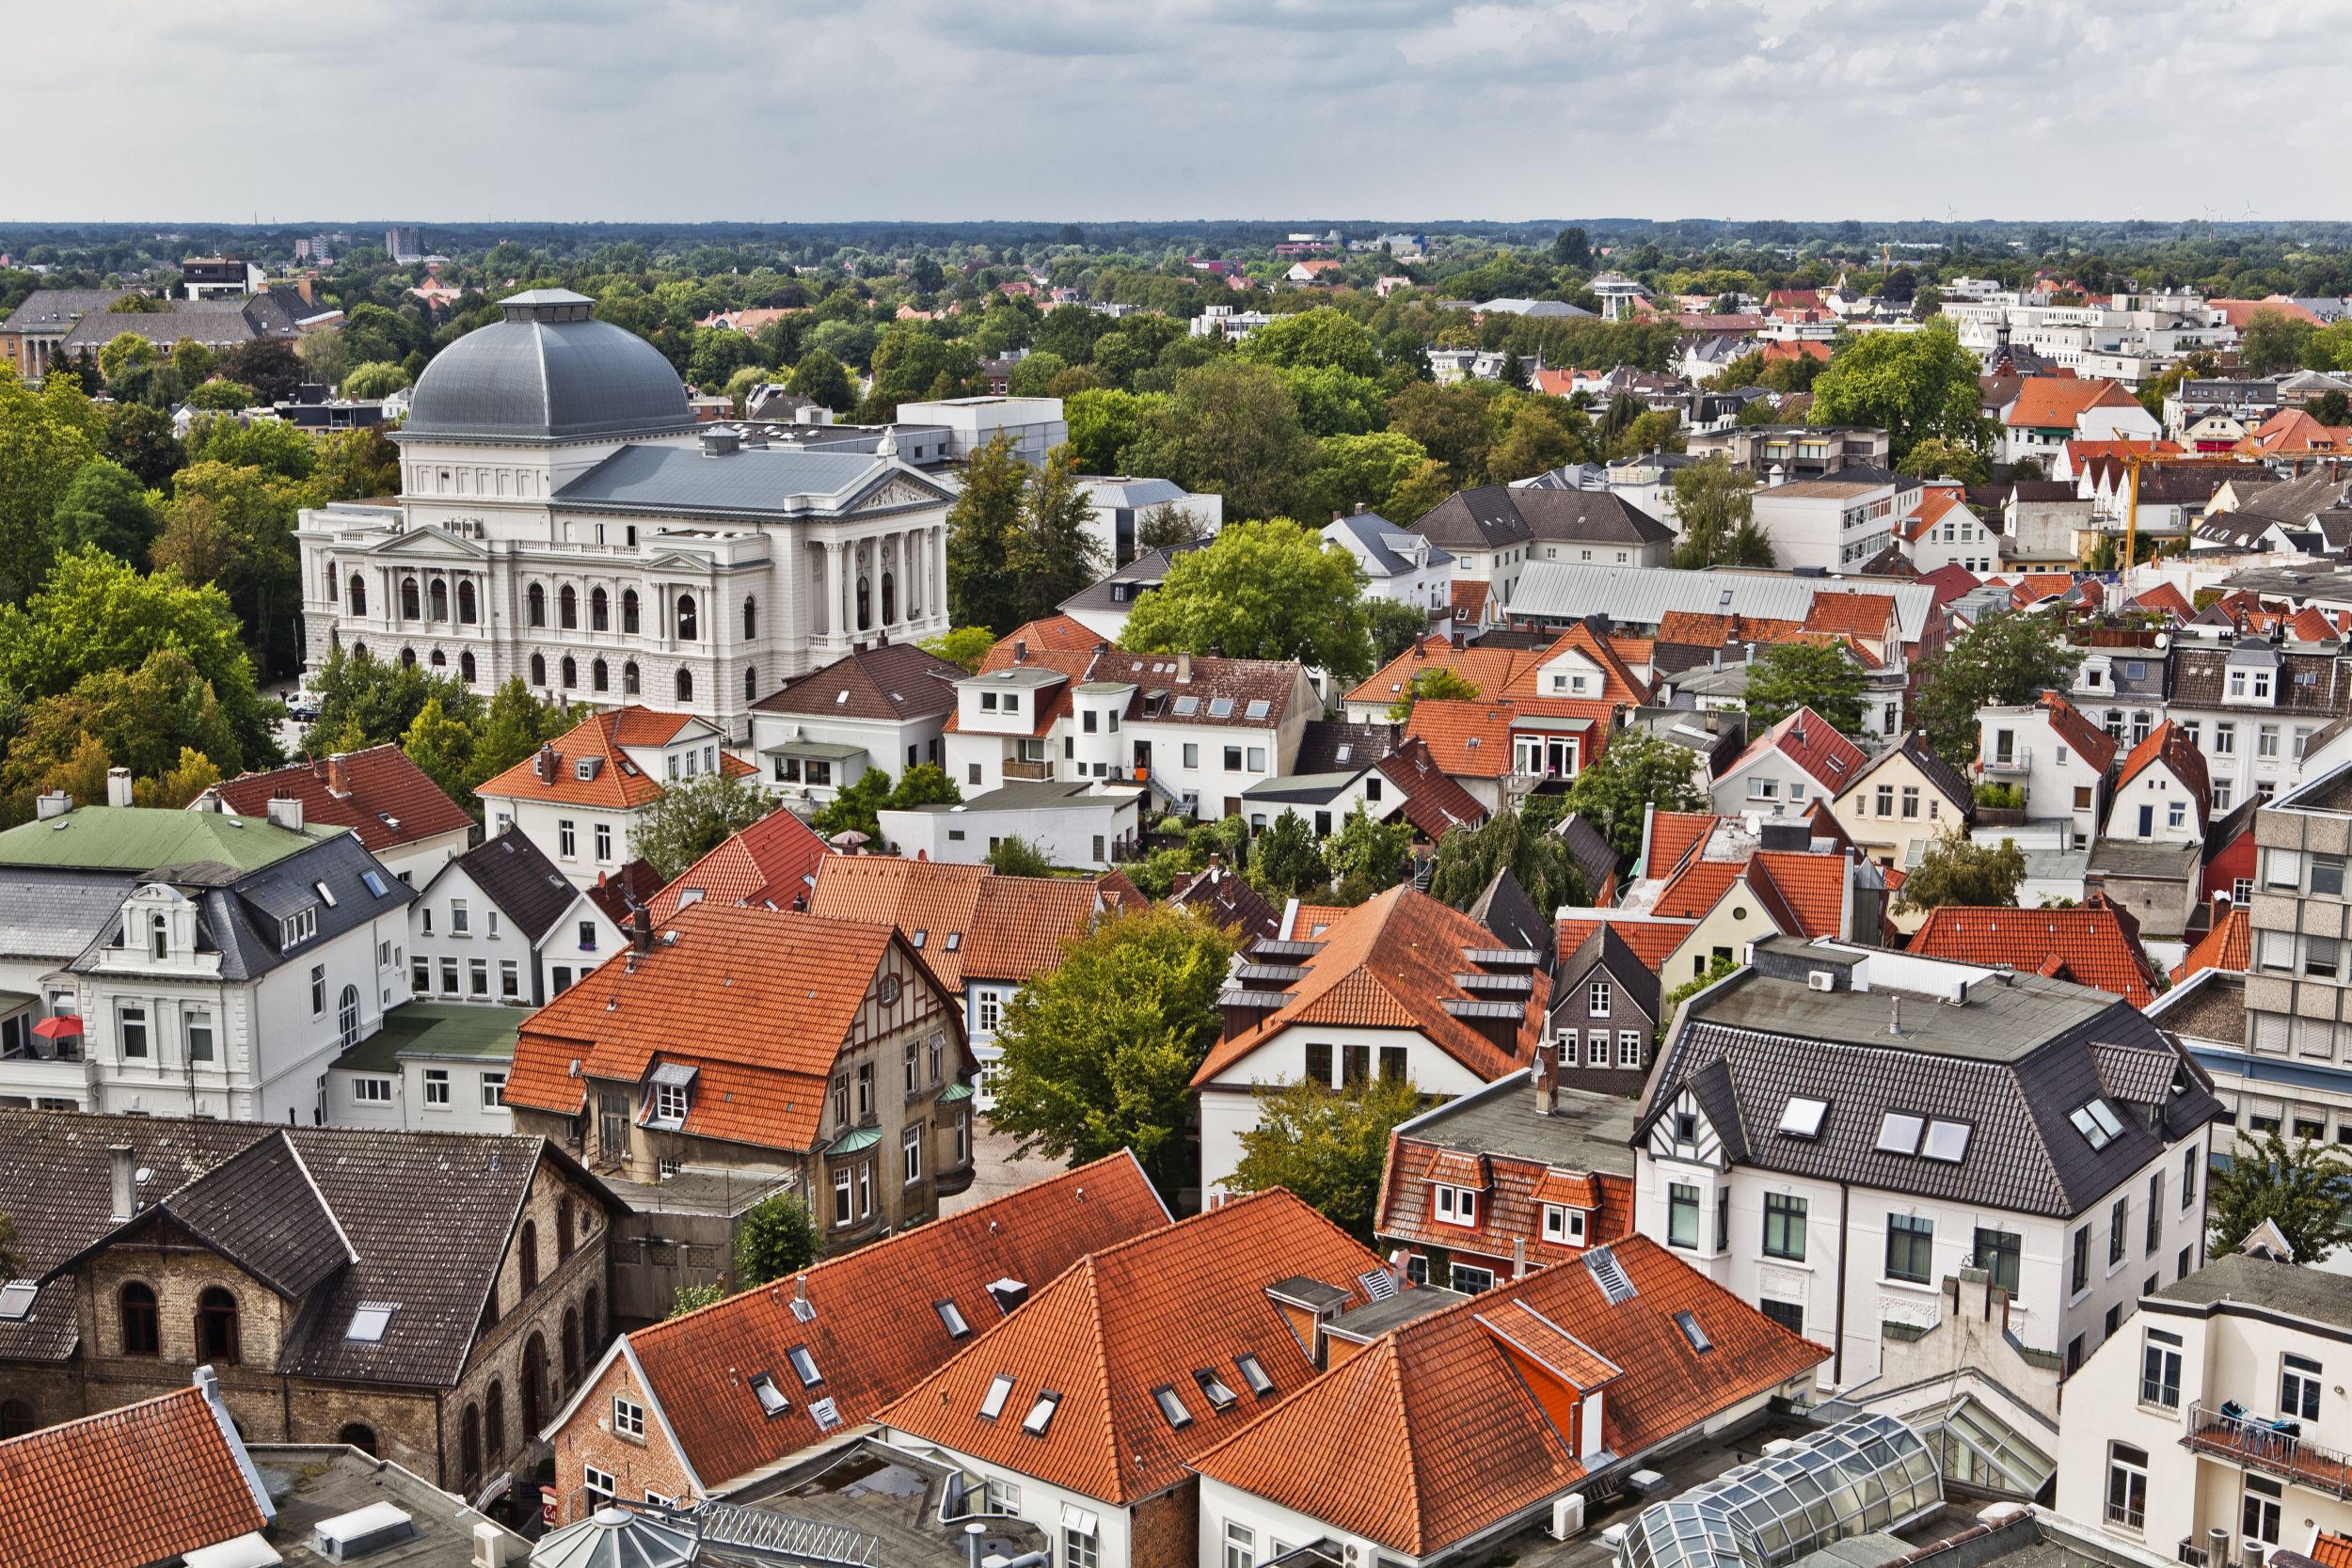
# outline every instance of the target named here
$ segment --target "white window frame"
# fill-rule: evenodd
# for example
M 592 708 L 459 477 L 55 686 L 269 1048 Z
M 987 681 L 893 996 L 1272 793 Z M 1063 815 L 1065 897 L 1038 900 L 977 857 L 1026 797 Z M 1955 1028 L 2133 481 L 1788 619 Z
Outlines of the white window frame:
M 643 1443 L 644 1439 L 644 1407 L 640 1403 L 617 1393 L 612 1401 L 612 1422 L 614 1434 L 625 1439 Z
M 1432 1182 L 1432 1215 L 1438 1223 L 1468 1228 L 1475 1228 L 1478 1223 L 1479 1194 L 1476 1190 L 1444 1182 Z
M 1589 1018 L 1605 1019 L 1610 1017 L 1613 1000 L 1613 986 L 1610 980 L 1602 979 L 1590 982 L 1587 988 L 1587 1013 Z

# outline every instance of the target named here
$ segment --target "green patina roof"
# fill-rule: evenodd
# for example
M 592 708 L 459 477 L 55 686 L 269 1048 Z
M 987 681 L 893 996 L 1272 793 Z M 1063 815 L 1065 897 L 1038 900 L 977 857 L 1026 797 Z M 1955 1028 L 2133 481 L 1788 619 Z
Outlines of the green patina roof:
M 335 1068 L 391 1072 L 403 1057 L 507 1059 L 514 1054 L 520 1021 L 529 1015 L 525 1009 L 503 1006 L 408 1003 L 386 1014 L 379 1031 L 336 1059 Z
M 868 1126 L 856 1129 L 845 1134 L 826 1150 L 827 1155 L 835 1156 L 859 1152 L 873 1147 L 881 1140 L 880 1127 Z
M 182 810 L 83 806 L 55 819 L 27 823 L 0 833 L 0 864 L 58 868 L 147 872 L 165 867 L 217 864 L 241 873 L 260 870 L 348 829 L 320 826 L 298 832 L 274 826 L 265 818 Z
M 958 1102 L 972 1098 L 974 1091 L 969 1084 L 957 1082 L 942 1091 L 937 1098 L 937 1103 L 949 1103 Z

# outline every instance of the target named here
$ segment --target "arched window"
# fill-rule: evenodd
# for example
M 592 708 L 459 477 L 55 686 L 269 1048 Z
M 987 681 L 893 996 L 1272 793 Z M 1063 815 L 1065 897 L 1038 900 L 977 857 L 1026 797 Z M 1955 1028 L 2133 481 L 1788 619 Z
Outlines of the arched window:
M 354 573 L 349 580 L 348 607 L 350 613 L 363 618 L 367 612 L 367 600 L 365 580 L 359 574 Z
M 679 594 L 675 606 L 675 636 L 682 641 L 695 641 L 698 637 L 697 606 L 691 594 Z
M 405 578 L 400 586 L 401 616 L 406 620 L 421 619 L 420 591 L 418 581 L 412 578 Z
M 463 1491 L 469 1497 L 480 1487 L 483 1477 L 482 1428 L 480 1407 L 469 1402 L 465 1408 L 461 1419 L 461 1483 Z
M 525 1296 L 535 1289 L 539 1281 L 538 1238 L 534 1221 L 526 1220 L 521 1227 L 518 1243 L 520 1289 Z
M 195 1321 L 197 1350 L 199 1360 L 235 1366 L 239 1359 L 239 1310 L 235 1297 L 225 1288 L 212 1287 L 202 1291 L 199 1298 Z
M 429 656 L 429 663 L 432 668 L 439 669 L 445 668 L 447 663 L 445 652 L 436 647 Z
M 338 1441 L 373 1457 L 377 1455 L 377 1439 L 374 1430 L 365 1423 L 352 1422 L 344 1425 L 338 1433 Z
M 592 1352 L 600 1347 L 600 1335 L 598 1307 L 598 1292 L 592 1287 L 584 1293 L 581 1307 L 583 1329 L 587 1344 Z
M 566 656 L 560 662 L 561 686 L 567 690 L 577 685 L 577 662 L 572 657 Z
M 622 689 L 624 695 L 632 696 L 640 695 L 642 690 L 642 683 L 638 665 L 633 660 L 625 662 L 623 669 L 623 678 Z
M 563 1319 L 561 1338 L 561 1350 L 563 1387 L 569 1388 L 577 1386 L 580 1369 L 580 1341 L 579 1318 L 576 1309 L 567 1308 Z
M 544 587 L 535 582 L 528 586 L 526 594 L 526 624 L 531 626 L 537 627 L 546 626 L 546 596 Z
M 486 1391 L 484 1409 L 485 1446 L 489 1463 L 494 1465 L 502 1460 L 506 1450 L 503 1402 L 503 1386 L 501 1382 L 493 1381 Z
M 486 1292 L 479 1327 L 485 1331 L 495 1326 L 501 1319 L 501 1310 L 498 1279 L 493 1275 Z
M 437 578 L 431 582 L 428 592 L 428 601 L 430 608 L 430 619 L 437 621 L 446 621 L 449 617 L 449 590 L 446 580 Z
M 459 668 L 462 678 L 469 685 L 475 683 L 477 676 L 477 668 L 474 656 L 469 650 L 460 654 Z
M 526 1342 L 523 1353 L 521 1371 L 521 1411 L 523 1430 L 535 1434 L 544 1425 L 547 1410 L 548 1358 L 543 1337 L 534 1332 Z
M 353 645 L 352 650 L 353 657 L 356 658 L 368 657 L 367 645 L 362 641 L 356 641 Z
M 557 1247 L 559 1262 L 569 1259 L 575 1248 L 575 1215 L 572 1198 L 568 1195 L 559 1197 L 557 1209 Z
M 158 1300 L 151 1287 L 135 1281 L 124 1284 L 119 1292 L 119 1303 L 122 1353 L 127 1355 L 158 1355 L 160 1348 Z
M 882 621 L 886 626 L 896 619 L 896 587 L 895 575 L 885 571 L 882 577 Z
M 744 691 L 746 703 L 755 703 L 758 698 L 758 679 L 756 666 L 746 668 L 744 678 Z
M 535 653 L 531 656 L 530 664 L 530 680 L 532 685 L 543 687 L 547 684 L 546 662 L 543 655 Z
M 605 660 L 599 658 L 593 661 L 591 667 L 591 684 L 594 690 L 599 692 L 607 691 L 609 686 L 608 668 Z
M 150 951 L 151 959 L 163 960 L 168 958 L 168 919 L 161 911 L 150 914 Z
M 692 698 L 692 675 L 688 670 L 681 668 L 675 673 L 675 700 L 682 703 L 691 702 Z
M 590 619 L 592 630 L 602 631 L 610 629 L 610 600 L 606 590 L 600 586 L 592 591 L 590 598 Z
M 460 582 L 457 592 L 458 619 L 461 624 L 474 625 L 477 620 L 476 592 L 472 583 L 469 580 Z
M 747 641 L 756 638 L 757 610 L 755 597 L 747 596 L 743 604 L 742 612 L 743 637 Z
M 870 588 L 868 578 L 862 575 L 856 578 L 854 588 L 855 622 L 858 629 L 863 630 L 871 628 Z
M 560 626 L 566 629 L 576 629 L 578 625 L 578 597 L 576 590 L 568 584 L 560 589 L 559 599 Z
M 641 624 L 639 596 L 634 589 L 624 590 L 621 602 L 622 617 L 622 632 L 628 634 L 639 633 Z
M 401 664 L 405 667 L 414 667 L 417 661 L 414 649 L 410 646 L 403 646 L 399 657 Z
M 359 1041 L 360 1015 L 359 997 L 356 986 L 347 985 L 342 991 L 339 1006 L 339 1027 L 342 1049 L 349 1050 Z
M 24 1400 L 10 1399 L 0 1402 L 0 1440 L 25 1435 L 37 1429 L 31 1406 Z

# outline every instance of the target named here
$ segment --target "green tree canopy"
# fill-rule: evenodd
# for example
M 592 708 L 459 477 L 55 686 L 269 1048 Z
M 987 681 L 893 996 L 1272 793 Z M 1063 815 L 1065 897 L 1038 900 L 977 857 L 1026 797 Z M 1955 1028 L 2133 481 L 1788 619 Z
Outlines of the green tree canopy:
M 2017 891 L 2027 870 L 2025 855 L 2012 839 L 2003 838 L 1997 846 L 1975 843 L 1964 827 L 1956 823 L 1951 829 L 1935 836 L 1905 879 L 1898 896 L 1897 909 L 1905 912 L 1924 911 L 1946 906 L 1967 908 L 2016 908 Z
M 2352 1205 L 2352 1163 L 2333 1148 L 2306 1139 L 2288 1140 L 2275 1131 L 2263 1132 L 2251 1148 L 2241 1138 L 2229 1166 L 2211 1171 L 2208 1195 L 2209 1253 L 2221 1254 L 2236 1250 L 2256 1227 L 2266 1220 L 2277 1224 L 2301 1265 L 2318 1265 L 2341 1246 Z
M 1079 481 L 1075 446 L 1066 441 L 1050 450 L 1043 470 L 1028 475 L 1022 502 L 1018 528 L 1007 558 L 1014 596 L 1014 624 L 1053 616 L 1060 604 L 1099 578 L 1110 564 L 1090 530 L 1090 488 Z
M 1385 517 L 1399 488 L 1429 455 L 1410 437 L 1392 430 L 1329 436 L 1319 442 L 1314 463 L 1301 480 L 1300 510 L 1311 518 L 1351 512 L 1359 505 Z
M 122 467 L 102 458 L 85 464 L 57 503 L 54 517 L 57 547 L 64 554 L 90 546 L 133 564 L 143 563 L 157 529 L 157 517 L 139 481 Z
M 1015 1138 L 1022 1155 L 1041 1152 L 1074 1164 L 1130 1148 L 1165 1196 L 1197 1180 L 1182 1133 L 1192 1100 L 1188 1082 L 1220 1030 L 1217 1001 L 1233 946 L 1215 923 L 1162 907 L 1116 914 L 1070 945 L 1059 967 L 1033 978 L 1008 1002 L 995 1041 L 1002 1050 L 993 1122 Z
M 1889 431 L 1891 458 L 1899 465 L 1918 442 L 1934 437 L 1971 450 L 1981 450 L 1987 437 L 1979 379 L 1982 367 L 1977 355 L 1961 344 L 1951 321 L 1939 315 L 1919 331 L 1869 333 L 1843 346 L 1814 382 L 1809 420 L 1813 425 L 1877 427 Z
M 856 395 L 846 369 L 837 358 L 820 349 L 812 349 L 802 357 L 786 382 L 787 390 L 791 395 L 809 399 L 837 413 L 846 412 L 855 405 Z
M 1700 569 L 1716 565 L 1770 565 L 1774 562 L 1770 542 L 1753 519 L 1754 484 L 1751 478 L 1720 454 L 1675 470 L 1671 483 L 1683 536 L 1673 551 L 1673 565 L 1682 569 Z
M 1389 821 L 1375 820 L 1360 799 L 1333 833 L 1323 842 L 1322 854 L 1331 875 L 1339 880 L 1335 893 L 1327 895 L 1333 902 L 1349 905 L 1359 903 L 1401 881 L 1406 872 L 1414 829 L 1401 814 Z
M 99 439 L 105 423 L 71 374 L 53 374 L 39 388 L 26 386 L 6 366 L 0 366 L 0 604 L 20 604 L 41 583 L 57 553 L 51 516 L 85 466 L 99 454 Z
M 1169 401 L 1152 409 L 1126 451 L 1136 471 L 1173 479 L 1191 491 L 1220 493 L 1228 518 L 1267 518 L 1285 512 L 1298 476 L 1311 467 L 1317 449 L 1300 422 L 1296 401 L 1281 372 L 1265 364 L 1228 358 L 1182 372 Z
M 1919 673 L 1915 717 L 1936 752 L 1956 767 L 1966 767 L 1977 753 L 1979 738 L 1979 711 L 1985 706 L 2028 704 L 2043 689 L 2066 689 L 2082 659 L 2064 643 L 2060 625 L 2051 617 L 2014 611 L 1988 617 L 1925 662 Z
M 1259 1099 L 1259 1120 L 1241 1133 L 1242 1155 L 1228 1184 L 1238 1193 L 1284 1188 L 1368 1245 L 1372 1243 L 1385 1161 L 1392 1130 L 1422 1110 L 1422 1095 L 1410 1081 L 1371 1077 L 1338 1090 L 1302 1078 Z
M 667 786 L 653 803 L 643 810 L 631 833 L 631 853 L 650 862 L 665 881 L 673 879 L 729 836 L 758 820 L 774 803 L 763 791 L 741 775 L 721 771 Z
M 1327 671 L 1344 686 L 1362 679 L 1371 670 L 1371 645 L 1360 598 L 1361 571 L 1345 550 L 1287 518 L 1228 525 L 1207 546 L 1174 558 L 1163 587 L 1139 600 L 1121 631 L 1120 645 L 1133 653 L 1186 652 L 1201 656 L 1216 648 L 1232 657 L 1291 659 Z
M 358 365 L 346 373 L 342 383 L 344 396 L 357 400 L 379 400 L 407 388 L 412 383 L 406 372 L 396 362 L 373 361 Z
M 1388 719 L 1394 723 L 1404 723 L 1408 720 L 1415 705 L 1422 700 L 1475 702 L 1481 695 L 1481 688 L 1447 666 L 1438 665 L 1418 670 L 1406 684 L 1403 690 L 1388 709 Z
M 1376 377 L 1382 370 L 1378 344 L 1371 332 L 1355 319 L 1329 306 L 1280 316 L 1255 330 L 1241 345 L 1241 356 L 1279 367 L 1329 369 L 1366 378 Z
M 1602 832 L 1623 863 L 1640 852 L 1647 806 L 1669 812 L 1704 811 L 1707 800 L 1695 782 L 1695 753 L 1639 727 L 1616 733 L 1599 757 L 1580 770 L 1566 795 L 1567 808 Z
M 1458 909 L 1477 898 L 1499 870 L 1508 868 L 1535 909 L 1547 914 L 1562 906 L 1584 904 L 1589 895 L 1581 873 L 1559 835 L 1533 831 L 1517 810 L 1504 809 L 1475 828 L 1457 824 L 1439 839 L 1429 888 L 1430 895 Z
M 1285 808 L 1269 826 L 1256 835 L 1250 864 L 1250 877 L 1259 891 L 1276 903 L 1288 898 L 1319 895 L 1327 889 L 1332 877 L 1316 839 L 1305 820 L 1295 811 Z
M 1023 597 L 1014 564 L 1022 546 L 1023 505 L 1029 474 L 1007 436 L 1000 434 L 974 451 L 964 464 L 961 489 L 948 510 L 946 558 L 950 618 L 958 626 L 988 627 L 999 635 L 1017 625 Z
M 1758 735 L 1800 708 L 1807 706 L 1848 736 L 1861 735 L 1867 673 L 1843 647 L 1828 643 L 1783 642 L 1771 645 L 1758 655 L 1751 667 L 1745 695 L 1751 735 Z
M 746 1209 L 739 1222 L 734 1260 L 736 1289 L 747 1290 L 800 1273 L 815 1261 L 820 1250 L 818 1230 L 806 1204 L 797 1193 L 778 1192 Z
M 981 662 L 998 639 L 989 626 L 965 626 L 955 627 L 922 643 L 923 648 L 936 657 L 960 666 L 969 673 L 977 673 Z

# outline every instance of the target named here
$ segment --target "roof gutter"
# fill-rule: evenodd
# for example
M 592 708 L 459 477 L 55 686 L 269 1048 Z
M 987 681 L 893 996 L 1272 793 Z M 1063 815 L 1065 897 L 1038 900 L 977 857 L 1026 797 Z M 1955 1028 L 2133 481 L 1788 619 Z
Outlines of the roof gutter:
M 1851 1185 L 1842 1180 L 1839 1184 L 1840 1202 L 1838 1262 L 1836 1284 L 1836 1303 L 1834 1326 L 1833 1383 L 1843 1387 L 1843 1362 L 1846 1345 L 1847 1281 L 1849 1263 Z

